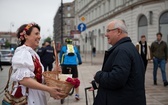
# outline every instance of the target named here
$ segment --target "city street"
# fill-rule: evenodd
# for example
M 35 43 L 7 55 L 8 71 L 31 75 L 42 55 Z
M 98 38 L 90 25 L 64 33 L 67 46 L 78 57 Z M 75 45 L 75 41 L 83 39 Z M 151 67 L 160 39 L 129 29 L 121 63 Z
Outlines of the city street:
M 68 96 L 65 100 L 65 101 L 64 105 L 86 105 L 84 89 L 85 88 L 89 86 L 91 86 L 89 82 L 92 80 L 95 73 L 97 71 L 101 69 L 101 65 L 103 60 L 103 56 L 105 55 L 101 54 L 97 55 L 96 57 L 92 59 L 92 65 L 91 63 L 91 59 L 90 54 L 82 54 L 83 65 L 78 66 L 79 76 L 81 82 L 80 89 L 80 98 L 82 98 L 78 101 L 77 102 L 74 98 L 74 93 L 72 96 Z M 146 75 L 145 88 L 146 86 L 146 93 L 147 105 L 168 105 L 168 87 L 164 87 L 163 84 L 160 70 L 158 70 L 158 85 L 156 86 L 153 85 L 152 72 L 153 64 L 151 63 L 149 63 L 147 68 Z M 8 72 L 9 66 L 3 66 L 4 70 L 2 71 L 0 71 L 0 92 L 2 91 L 6 83 L 8 75 Z M 61 105 L 60 100 L 54 100 L 53 98 L 49 98 L 49 96 L 50 95 L 46 94 L 48 97 L 48 105 Z M 92 92 L 88 92 L 88 105 L 92 105 L 93 101 Z M 0 94 L 0 101 L 2 100 L 3 94 Z M 166 70 L 167 74 L 168 77 L 168 70 Z M 167 67 L 168 69 L 168 64 Z

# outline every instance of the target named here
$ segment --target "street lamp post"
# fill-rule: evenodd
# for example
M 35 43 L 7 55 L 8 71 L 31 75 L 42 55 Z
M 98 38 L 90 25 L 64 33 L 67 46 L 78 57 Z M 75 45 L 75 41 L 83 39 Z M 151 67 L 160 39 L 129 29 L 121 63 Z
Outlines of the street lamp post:
M 12 40 L 12 27 L 14 27 L 14 23 L 12 21 L 10 24 L 10 42 L 9 40 L 10 44 Z
M 61 45 L 63 45 L 63 0 L 61 0 Z

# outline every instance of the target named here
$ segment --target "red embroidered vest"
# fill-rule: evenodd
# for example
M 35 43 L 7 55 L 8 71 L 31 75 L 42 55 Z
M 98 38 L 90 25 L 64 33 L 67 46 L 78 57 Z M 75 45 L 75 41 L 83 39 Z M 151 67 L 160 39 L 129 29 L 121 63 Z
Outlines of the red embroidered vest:
M 42 65 L 41 67 L 40 62 L 38 58 L 37 57 L 36 55 L 34 59 L 34 56 L 33 59 L 35 70 L 34 69 L 35 79 L 40 83 L 42 83 Z
M 36 58 L 32 57 L 34 64 L 35 70 L 34 68 L 35 79 L 40 83 L 42 83 L 42 67 L 41 67 L 39 59 L 35 56 L 35 57 Z M 14 96 L 18 98 L 23 96 L 21 90 L 22 92 L 21 87 L 22 86 L 19 86 L 16 91 L 14 95 Z M 26 91 L 28 91 L 27 89 Z

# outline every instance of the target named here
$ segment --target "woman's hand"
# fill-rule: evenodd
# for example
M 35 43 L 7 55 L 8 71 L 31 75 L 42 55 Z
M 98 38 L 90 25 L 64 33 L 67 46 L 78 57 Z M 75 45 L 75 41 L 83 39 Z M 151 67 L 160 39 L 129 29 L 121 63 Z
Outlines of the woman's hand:
M 51 97 L 53 97 L 55 99 L 61 99 L 61 96 L 64 96 L 65 94 L 60 92 L 62 91 L 58 88 L 56 87 L 50 87 L 48 91 Z
M 60 88 L 56 87 L 50 87 L 46 85 L 44 85 L 36 81 L 36 80 L 29 77 L 25 77 L 23 80 L 19 81 L 20 84 L 25 86 L 29 88 L 40 90 L 47 91 L 50 95 L 52 97 L 55 99 L 61 99 L 61 96 L 65 96 L 65 94 L 60 91 L 62 91 Z
M 58 72 L 57 73 L 57 74 L 61 74 L 62 72 L 61 66 L 59 65 L 57 66 L 55 66 L 53 70 L 54 71 Z
M 60 67 L 59 65 L 56 69 L 58 70 L 58 73 L 62 73 L 61 65 Z

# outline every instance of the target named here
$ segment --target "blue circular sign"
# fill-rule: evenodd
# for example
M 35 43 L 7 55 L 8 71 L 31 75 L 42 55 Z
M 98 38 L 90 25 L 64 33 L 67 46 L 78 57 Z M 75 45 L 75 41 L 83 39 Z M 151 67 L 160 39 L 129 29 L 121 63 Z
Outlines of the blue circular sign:
M 81 32 L 85 31 L 86 29 L 86 24 L 82 23 L 81 22 L 78 26 L 78 30 Z

